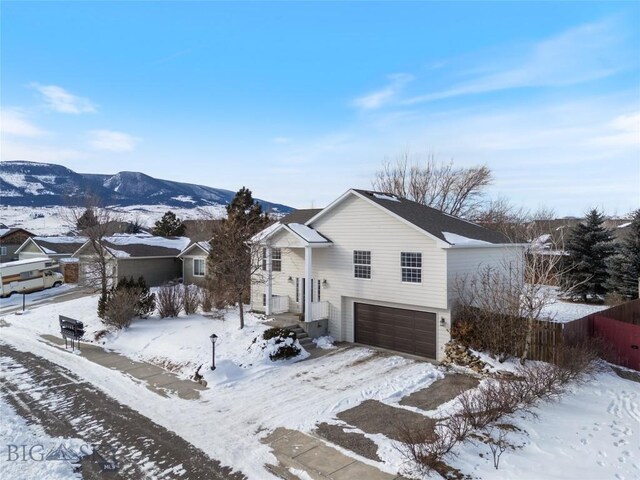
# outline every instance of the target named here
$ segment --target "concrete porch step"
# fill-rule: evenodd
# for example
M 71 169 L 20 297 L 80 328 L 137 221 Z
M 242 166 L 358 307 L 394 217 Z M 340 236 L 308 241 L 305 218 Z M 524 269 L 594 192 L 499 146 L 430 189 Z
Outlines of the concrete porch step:
M 311 338 L 305 337 L 307 338 L 299 339 L 299 341 L 300 345 L 306 349 L 315 348 L 316 348 L 316 344 L 314 343 L 313 342 Z

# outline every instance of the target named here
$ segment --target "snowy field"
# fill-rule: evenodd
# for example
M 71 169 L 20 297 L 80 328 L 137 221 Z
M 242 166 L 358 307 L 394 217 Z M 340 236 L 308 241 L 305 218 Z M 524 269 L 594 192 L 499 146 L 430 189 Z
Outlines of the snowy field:
M 38 235 L 58 235 L 67 233 L 74 227 L 68 223 L 69 214 L 65 214 L 65 207 L 34 207 L 4 206 L 0 209 L 0 222 L 11 228 L 16 227 L 24 228 Z M 152 228 L 155 222 L 161 218 L 166 211 L 170 210 L 183 220 L 190 219 L 198 219 L 221 218 L 226 215 L 225 207 L 220 205 L 194 208 L 179 208 L 162 205 L 137 205 L 124 207 L 113 207 L 116 216 L 120 217 L 124 221 L 139 220 L 145 227 Z M 40 214 L 42 218 L 35 218 Z
M 270 362 L 252 341 L 266 328 L 260 315 L 246 314 L 246 329 L 239 331 L 237 312 L 231 309 L 223 320 L 194 315 L 172 319 L 151 318 L 134 322 L 129 330 L 103 336 L 104 346 L 134 358 L 163 364 L 185 377 L 201 364 L 209 387 L 196 402 L 175 397 L 164 398 L 146 389 L 140 382 L 113 370 L 104 368 L 38 340 L 38 332 L 58 335 L 57 314 L 67 315 L 85 322 L 88 337 L 104 328 L 95 315 L 97 298 L 93 296 L 35 308 L 25 316 L 5 315 L 4 320 L 12 325 L 0 329 L 1 339 L 23 350 L 28 350 L 74 371 L 122 402 L 183 437 L 224 464 L 241 470 L 252 479 L 274 478 L 262 465 L 275 462 L 269 448 L 259 441 L 270 431 L 282 427 L 310 432 L 321 422 L 334 422 L 337 413 L 371 399 L 422 413 L 418 410 L 397 405 L 401 398 L 442 378 L 444 373 L 439 367 L 400 356 L 381 356 L 366 348 L 330 349 L 326 355 L 314 360 Z M 531 414 L 515 415 L 507 421 L 522 430 L 509 433 L 509 441 L 521 448 L 504 453 L 496 471 L 487 446 L 480 442 L 462 444 L 449 464 L 476 478 L 489 479 L 640 479 L 640 385 L 605 371 L 584 385 L 572 387 L 569 393 L 556 401 L 542 404 Z M 366 435 L 378 445 L 378 454 L 383 462 L 373 462 L 341 449 L 345 453 L 390 473 L 397 473 L 405 464 L 391 441 L 381 435 Z M 209 337 L 213 332 L 219 337 L 216 346 L 217 369 L 212 373 L 208 368 L 212 353 Z M 430 415 L 444 415 L 455 404 L 455 400 L 442 406 Z

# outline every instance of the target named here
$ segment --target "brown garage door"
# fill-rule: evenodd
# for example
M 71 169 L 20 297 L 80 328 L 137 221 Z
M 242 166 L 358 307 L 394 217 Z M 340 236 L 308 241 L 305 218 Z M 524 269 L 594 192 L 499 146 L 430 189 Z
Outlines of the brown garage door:
M 355 331 L 355 341 L 361 343 L 436 359 L 436 314 L 434 313 L 372 305 L 360 303 L 354 303 Z

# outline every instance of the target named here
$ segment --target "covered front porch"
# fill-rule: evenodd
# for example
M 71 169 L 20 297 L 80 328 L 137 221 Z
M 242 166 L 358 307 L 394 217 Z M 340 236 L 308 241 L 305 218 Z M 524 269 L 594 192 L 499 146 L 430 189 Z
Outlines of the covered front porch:
M 315 249 L 331 247 L 332 243 L 313 229 L 305 225 L 294 223 L 279 225 L 263 237 L 259 242 L 263 246 L 264 258 L 264 279 L 265 283 L 264 296 L 265 314 L 279 323 L 311 324 L 321 322 L 326 327 L 329 316 L 329 302 L 320 300 L 321 281 L 326 285 L 326 281 L 313 278 L 313 253 Z M 300 249 L 304 251 L 304 275 L 284 269 L 283 273 L 289 273 L 288 282 L 295 282 L 296 288 L 295 299 L 281 291 L 274 291 L 273 272 L 274 257 L 273 253 L 284 250 Z M 277 261 L 286 265 L 287 259 L 276 256 Z

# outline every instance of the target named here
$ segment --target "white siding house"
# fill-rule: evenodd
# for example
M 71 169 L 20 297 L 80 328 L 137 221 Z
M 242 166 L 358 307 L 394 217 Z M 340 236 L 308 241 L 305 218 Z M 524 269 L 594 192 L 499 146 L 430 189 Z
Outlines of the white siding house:
M 252 309 L 274 315 L 284 312 L 304 313 L 302 325 L 311 337 L 328 333 L 340 341 L 365 343 L 438 359 L 442 358 L 444 344 L 450 339 L 451 309 L 455 300 L 452 287 L 456 276 L 475 272 L 481 264 L 500 265 L 521 258 L 521 250 L 496 233 L 413 202 L 362 190 L 350 190 L 325 209 L 297 211 L 255 237 L 265 246 L 264 271 L 253 279 L 251 297 Z

